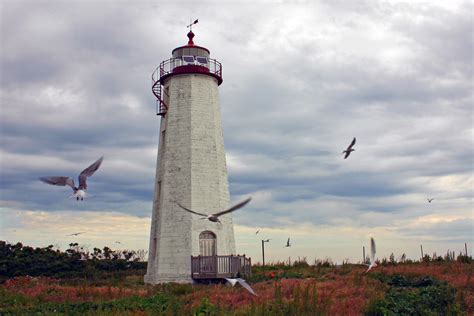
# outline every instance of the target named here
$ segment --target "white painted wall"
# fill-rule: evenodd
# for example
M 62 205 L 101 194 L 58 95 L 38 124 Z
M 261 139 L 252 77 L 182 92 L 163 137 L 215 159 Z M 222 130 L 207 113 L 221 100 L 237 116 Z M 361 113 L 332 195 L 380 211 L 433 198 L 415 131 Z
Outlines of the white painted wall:
M 169 89 L 168 111 L 161 124 L 154 199 L 150 239 L 149 262 L 145 282 L 150 283 L 179 282 L 192 282 L 190 255 L 199 255 L 199 234 L 207 229 L 217 235 L 217 254 L 222 255 L 235 254 L 235 241 L 231 214 L 220 217 L 222 224 L 202 220 L 198 216 L 185 211 L 175 204 L 175 200 L 189 208 L 202 213 L 213 213 L 229 207 L 229 194 L 217 80 L 211 76 L 196 74 L 184 74 L 170 77 L 165 84 Z

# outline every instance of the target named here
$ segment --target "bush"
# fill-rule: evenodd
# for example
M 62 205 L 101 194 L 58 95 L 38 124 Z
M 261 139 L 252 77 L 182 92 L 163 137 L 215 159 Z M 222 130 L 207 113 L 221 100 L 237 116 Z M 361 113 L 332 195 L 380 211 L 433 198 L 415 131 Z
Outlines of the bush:
M 423 277 L 415 277 L 411 278 L 399 275 L 385 276 L 385 283 L 389 284 L 390 288 L 383 299 L 374 300 L 370 302 L 366 311 L 366 315 L 456 315 L 459 311 L 459 307 L 455 303 L 456 290 L 446 282 L 439 281 L 429 276 Z
M 208 298 L 203 298 L 200 305 L 195 311 L 192 315 L 199 316 L 206 316 L 219 315 L 219 309 L 214 305 L 210 302 Z
M 14 304 L 4 307 L 0 305 L 0 314 L 10 314 L 14 315 L 23 314 L 44 314 L 55 313 L 73 315 L 110 313 L 115 314 L 119 312 L 146 311 L 154 315 L 170 314 L 179 315 L 184 313 L 183 305 L 175 298 L 171 295 L 164 293 L 160 293 L 150 297 L 142 297 L 134 296 L 112 301 L 100 302 L 57 303 L 44 303 L 34 306 L 29 307 L 22 304 Z
M 472 263 L 473 261 L 472 257 L 471 256 L 463 255 L 459 255 L 456 260 L 459 262 L 464 263 Z
M 309 265 L 306 260 L 306 258 L 302 258 L 304 259 L 296 261 L 293 263 L 293 267 L 298 268 L 305 268 L 309 267 Z
M 146 268 L 146 262 L 138 262 L 135 251 L 112 251 L 109 247 L 104 247 L 104 253 L 101 249 L 94 248 L 94 253 L 90 254 L 76 243 L 71 243 L 70 248 L 63 252 L 59 250 L 55 250 L 52 245 L 42 248 L 34 248 L 18 243 L 13 245 L 4 241 L 0 241 L 0 284 L 10 278 L 21 276 L 44 276 L 60 278 L 73 278 L 80 277 L 95 278 L 105 272 L 114 273 L 135 270 L 141 270 Z
M 286 279 L 292 278 L 303 279 L 306 277 L 303 274 L 295 271 L 284 271 L 281 277 L 284 278 L 288 278 Z

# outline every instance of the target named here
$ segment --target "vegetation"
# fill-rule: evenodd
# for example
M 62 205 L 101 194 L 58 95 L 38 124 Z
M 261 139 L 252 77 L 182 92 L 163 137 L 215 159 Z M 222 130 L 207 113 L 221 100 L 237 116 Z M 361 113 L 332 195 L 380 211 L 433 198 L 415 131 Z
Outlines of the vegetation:
M 460 314 L 460 309 L 459 304 L 455 301 L 456 293 L 456 289 L 445 281 L 440 281 L 429 276 L 419 277 L 408 277 L 398 274 L 390 276 L 379 273 L 372 275 L 391 286 L 383 299 L 376 299 L 371 302 L 367 310 L 367 315 L 456 315 Z
M 123 256 L 123 252 L 111 251 L 106 255 L 97 251 L 88 254 L 74 243 L 65 253 L 51 248 L 34 248 L 3 243 L 0 258 L 0 272 L 4 282 L 0 286 L 0 315 L 34 314 L 93 315 L 334 315 L 395 315 L 399 314 L 422 315 L 474 315 L 474 282 L 472 278 L 474 264 L 470 257 L 459 256 L 454 259 L 451 253 L 449 258 L 434 256 L 420 262 L 411 262 L 405 258 L 397 261 L 393 256 L 369 273 L 365 273 L 366 266 L 346 263 L 337 267 L 328 260 L 309 263 L 304 259 L 291 264 L 280 262 L 264 266 L 253 266 L 253 275 L 249 280 L 258 296 L 253 296 L 241 287 L 227 287 L 223 285 L 204 285 L 170 284 L 151 286 L 143 283 L 144 263 L 131 256 L 127 260 Z M 134 264 L 142 264 L 139 268 L 130 269 Z M 34 256 L 36 260 L 28 259 L 26 254 Z M 51 262 L 47 262 L 41 255 L 47 256 Z M 38 267 L 38 261 L 46 267 Z M 123 263 L 132 265 L 124 268 Z
M 64 253 L 52 245 L 42 248 L 34 248 L 17 243 L 13 245 L 0 240 L 0 283 L 9 278 L 28 275 L 33 276 L 45 276 L 63 278 L 71 278 L 75 277 L 88 278 L 95 278 L 103 276 L 107 272 L 110 274 L 120 272 L 146 269 L 146 264 L 139 252 L 131 250 L 115 251 L 106 246 L 102 249 L 94 248 L 92 253 L 87 251 L 76 243 L 71 243 L 69 248 Z

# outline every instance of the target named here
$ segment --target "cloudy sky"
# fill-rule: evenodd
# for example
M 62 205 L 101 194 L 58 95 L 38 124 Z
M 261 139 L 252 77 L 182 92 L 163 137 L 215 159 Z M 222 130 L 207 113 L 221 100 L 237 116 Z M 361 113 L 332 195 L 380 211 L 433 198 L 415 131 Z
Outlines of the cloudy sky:
M 197 18 L 195 44 L 210 48 L 211 56 L 223 63 L 224 83 L 219 87 L 231 196 L 233 202 L 252 195 L 252 204 L 234 214 L 237 249 L 260 261 L 260 239 L 271 238 L 266 251 L 268 260 L 285 260 L 290 257 L 361 261 L 363 244 L 368 246 L 370 235 L 375 237 L 380 258 L 391 254 L 419 259 L 420 243 L 428 254 L 464 249 L 464 242 L 473 250 L 473 3 L 468 1 L 385 1 L 331 2 L 289 1 L 263 1 L 258 4 L 233 1 L 175 1 L 171 4 L 154 1 L 20 1 L 0 0 L 0 72 L 1 76 L 0 99 L 0 239 L 37 246 L 57 245 L 64 249 L 72 240 L 88 247 L 109 245 L 148 250 L 148 244 L 159 127 L 151 87 L 151 73 L 160 62 L 170 57 L 172 49 L 185 44 L 188 20 Z M 92 198 L 79 203 L 69 197 L 71 189 L 49 186 L 37 180 L 42 175 L 74 175 L 104 154 L 106 160 L 89 182 Z M 340 152 L 357 136 L 356 151 L 345 161 Z M 293 247 L 283 250 L 287 236 L 293 239 Z M 86 234 L 73 238 L 64 235 L 83 230 Z

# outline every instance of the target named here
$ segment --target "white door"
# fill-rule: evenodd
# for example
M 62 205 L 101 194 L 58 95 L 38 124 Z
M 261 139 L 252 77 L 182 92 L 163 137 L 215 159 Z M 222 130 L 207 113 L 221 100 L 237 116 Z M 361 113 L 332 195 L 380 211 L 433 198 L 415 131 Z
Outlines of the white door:
M 209 231 L 205 231 L 200 234 L 199 238 L 200 250 L 200 255 L 203 256 L 213 256 L 217 255 L 216 242 L 216 236 L 213 232 Z

